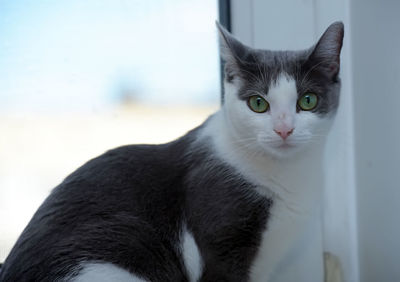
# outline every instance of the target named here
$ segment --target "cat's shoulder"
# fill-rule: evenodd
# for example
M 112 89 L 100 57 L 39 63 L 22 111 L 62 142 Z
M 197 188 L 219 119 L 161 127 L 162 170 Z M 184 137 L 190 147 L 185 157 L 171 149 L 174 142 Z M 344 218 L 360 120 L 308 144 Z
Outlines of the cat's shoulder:
M 66 180 L 78 174 L 90 174 L 95 173 L 99 178 L 99 173 L 103 172 L 120 174 L 127 170 L 131 170 L 135 171 L 139 170 L 143 167 L 151 166 L 155 169 L 164 163 L 168 157 L 169 162 L 174 161 L 174 142 L 157 145 L 148 144 L 130 145 L 126 145 L 111 149 L 96 157 L 91 159 L 85 163 L 69 176 L 68 176 Z

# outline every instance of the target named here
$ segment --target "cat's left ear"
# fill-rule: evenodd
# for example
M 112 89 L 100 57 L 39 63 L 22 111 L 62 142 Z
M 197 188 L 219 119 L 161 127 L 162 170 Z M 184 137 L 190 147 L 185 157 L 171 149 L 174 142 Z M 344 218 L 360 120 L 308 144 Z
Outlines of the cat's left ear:
M 336 81 L 339 73 L 340 67 L 340 54 L 342 46 L 344 33 L 344 26 L 342 22 L 335 22 L 329 26 L 313 49 L 312 52 L 307 61 L 309 67 L 320 71 L 324 74 L 330 79 Z

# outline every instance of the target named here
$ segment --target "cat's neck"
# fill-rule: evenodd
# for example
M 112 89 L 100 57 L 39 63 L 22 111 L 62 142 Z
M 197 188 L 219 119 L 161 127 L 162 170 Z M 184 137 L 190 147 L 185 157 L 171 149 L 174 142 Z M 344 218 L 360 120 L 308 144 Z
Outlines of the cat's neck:
M 291 156 L 281 158 L 263 153 L 264 154 L 256 153 L 250 148 L 237 141 L 238 137 L 234 135 L 227 122 L 223 108 L 208 120 L 202 131 L 201 136 L 210 138 L 214 149 L 217 156 L 235 168 L 247 180 L 256 185 L 259 192 L 265 195 L 283 199 L 290 205 L 300 204 L 306 208 L 312 202 L 316 200 L 320 197 L 323 179 L 322 172 L 322 159 L 324 142 L 314 144 L 303 151 L 295 153 Z

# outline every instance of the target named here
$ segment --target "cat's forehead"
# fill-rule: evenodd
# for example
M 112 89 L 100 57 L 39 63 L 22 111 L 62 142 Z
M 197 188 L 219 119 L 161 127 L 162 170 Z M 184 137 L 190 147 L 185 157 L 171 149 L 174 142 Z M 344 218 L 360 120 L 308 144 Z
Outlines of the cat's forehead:
M 240 67 L 241 71 L 241 75 L 244 80 L 252 83 L 256 86 L 268 87 L 275 84 L 282 76 L 282 74 L 296 78 L 301 74 L 303 64 L 306 60 L 308 52 L 306 51 L 280 51 L 258 50 L 248 50 L 248 52 L 241 63 Z
M 239 68 L 240 70 L 241 89 L 238 93 L 240 99 L 246 99 L 256 92 L 275 97 L 287 95 L 289 93 L 288 88 L 290 85 L 290 96 L 293 96 L 293 93 L 297 93 L 296 88 L 296 82 L 299 78 L 304 60 L 303 53 L 292 51 L 280 51 L 258 50 L 251 50 L 244 58 Z
M 282 50 L 276 51 L 255 49 L 249 51 L 251 57 L 254 57 L 256 63 L 265 64 L 270 66 L 271 68 L 284 70 L 288 71 L 292 68 L 297 65 L 301 65 L 306 59 L 309 52 L 308 50 L 294 51 L 286 51 Z
M 283 106 L 287 106 L 297 100 L 297 94 L 296 83 L 295 79 L 287 74 L 282 72 L 270 85 L 269 89 L 267 94 L 269 102 L 275 105 Z

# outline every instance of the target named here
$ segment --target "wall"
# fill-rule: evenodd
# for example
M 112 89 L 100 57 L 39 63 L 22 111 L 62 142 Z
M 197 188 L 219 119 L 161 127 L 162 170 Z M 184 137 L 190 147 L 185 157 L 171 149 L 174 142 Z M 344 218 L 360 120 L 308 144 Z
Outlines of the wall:
M 399 182 L 400 164 L 400 59 L 400 1 L 354 0 L 351 4 L 351 23 L 353 42 L 354 92 L 355 142 L 358 212 L 360 274 L 361 282 L 383 282 L 400 281 L 400 242 L 400 220 L 399 216 L 400 200 L 400 186 Z

